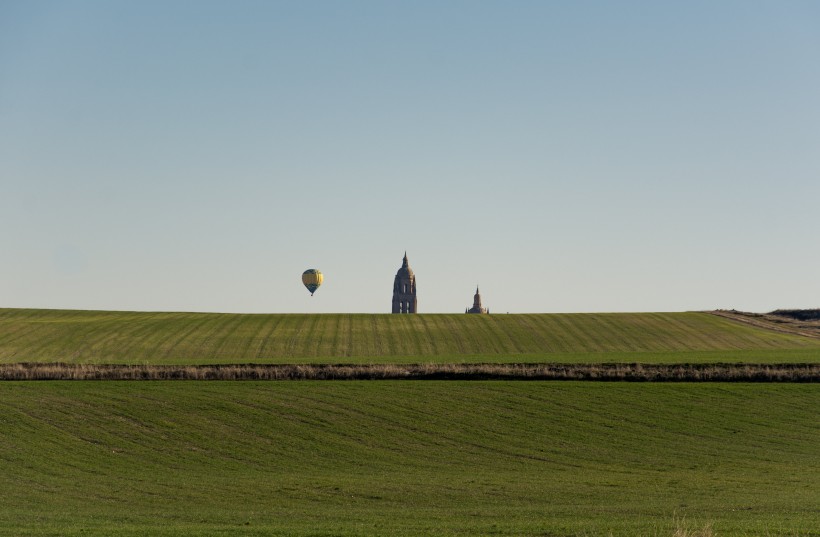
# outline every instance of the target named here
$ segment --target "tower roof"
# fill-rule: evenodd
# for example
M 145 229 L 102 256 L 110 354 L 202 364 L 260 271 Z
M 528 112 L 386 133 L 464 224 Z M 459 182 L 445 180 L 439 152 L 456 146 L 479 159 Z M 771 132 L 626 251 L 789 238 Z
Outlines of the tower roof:
M 407 253 L 405 252 L 402 265 L 400 269 L 399 269 L 397 273 L 397 277 L 413 277 L 414 275 L 413 270 L 410 268 Z

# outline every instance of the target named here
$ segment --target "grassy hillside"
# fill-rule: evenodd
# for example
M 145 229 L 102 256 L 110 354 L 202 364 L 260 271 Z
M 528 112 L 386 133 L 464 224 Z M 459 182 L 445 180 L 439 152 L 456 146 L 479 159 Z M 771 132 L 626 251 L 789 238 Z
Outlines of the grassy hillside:
M 749 361 L 758 362 L 820 362 L 820 339 L 776 332 L 703 313 L 533 314 L 476 316 L 459 314 L 383 315 L 353 314 L 299 315 L 292 314 L 258 315 L 187 313 L 154 313 L 0 309 L 0 362 L 55 361 L 91 363 L 150 363 L 165 364 L 343 362 L 533 362 L 540 361 L 595 362 L 610 361 L 683 362 Z
M 2 383 L 0 403 L 0 535 L 337 535 L 559 535 L 672 536 L 676 517 L 693 529 L 710 523 L 717 536 L 820 535 L 820 429 L 816 419 L 820 390 L 816 385 L 523 383 L 517 382 L 350 382 L 275 383 L 73 382 Z

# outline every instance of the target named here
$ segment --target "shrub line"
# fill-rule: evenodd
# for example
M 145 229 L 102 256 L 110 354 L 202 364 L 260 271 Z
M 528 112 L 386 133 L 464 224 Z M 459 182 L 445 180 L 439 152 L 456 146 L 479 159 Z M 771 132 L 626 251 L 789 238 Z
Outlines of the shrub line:
M 177 365 L 146 365 L 30 363 L 0 364 L 0 380 L 285 380 L 554 380 L 648 382 L 787 382 L 808 383 L 820 381 L 820 364 L 749 364 L 745 363 L 679 364 L 608 363 L 586 364 L 532 363 L 396 364 L 263 364 Z

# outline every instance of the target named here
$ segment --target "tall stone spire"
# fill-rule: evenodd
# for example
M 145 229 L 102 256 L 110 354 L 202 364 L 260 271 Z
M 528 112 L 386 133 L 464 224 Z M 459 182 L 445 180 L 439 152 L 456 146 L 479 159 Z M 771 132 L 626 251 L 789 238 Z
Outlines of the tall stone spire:
M 398 271 L 394 279 L 394 283 L 392 305 L 392 313 L 417 313 L 416 280 L 413 271 L 410 267 L 406 252 L 405 252 L 402 265 Z

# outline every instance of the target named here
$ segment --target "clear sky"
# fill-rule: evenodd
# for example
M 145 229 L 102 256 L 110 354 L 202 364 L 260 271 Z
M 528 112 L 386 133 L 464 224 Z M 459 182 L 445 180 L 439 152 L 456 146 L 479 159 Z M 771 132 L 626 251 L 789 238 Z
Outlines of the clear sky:
M 490 312 L 674 311 L 726 308 L 766 311 L 780 307 L 820 307 L 820 1 L 404 1 L 0 1 L 0 307 L 249 312 L 389 312 L 393 278 L 406 251 L 417 276 L 420 312 L 463 312 L 478 283 Z M 306 268 L 323 270 L 325 283 L 312 298 L 299 281 Z

